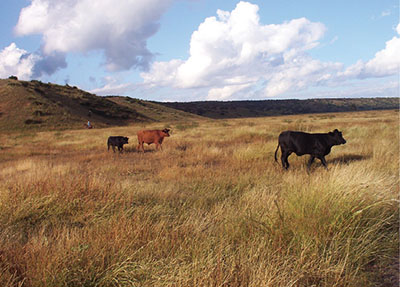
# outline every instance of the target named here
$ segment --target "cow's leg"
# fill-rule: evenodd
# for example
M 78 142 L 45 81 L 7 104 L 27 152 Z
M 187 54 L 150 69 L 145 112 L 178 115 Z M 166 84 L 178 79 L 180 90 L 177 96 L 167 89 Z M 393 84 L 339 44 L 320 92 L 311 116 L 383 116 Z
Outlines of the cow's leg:
M 286 164 L 286 169 L 290 168 L 289 167 L 288 157 L 290 156 L 291 152 L 288 152 L 285 160 Z
M 138 151 L 142 150 L 143 153 L 144 151 L 144 142 L 139 142 L 137 149 Z
M 163 150 L 162 147 L 163 138 L 160 138 L 158 142 L 158 148 L 161 150 Z
M 327 164 L 324 156 L 320 156 L 319 158 L 321 161 L 321 162 L 325 168 L 326 170 L 327 168 Z
M 115 153 L 115 146 L 113 145 L 111 146 L 114 153 Z
M 310 169 L 311 165 L 313 162 L 315 158 L 315 156 L 311 155 L 309 160 L 308 163 L 307 168 Z
M 161 148 L 161 146 L 159 142 L 155 142 L 156 146 L 156 150 L 162 149 Z
M 118 146 L 118 150 L 121 154 L 122 153 L 123 147 L 122 146 Z
M 284 151 L 283 150 L 281 157 L 282 164 L 283 168 L 288 169 L 289 167 L 289 165 L 288 158 L 291 153 L 292 152 Z
M 285 168 L 286 168 L 286 162 L 284 154 L 282 152 L 281 159 L 282 167 Z

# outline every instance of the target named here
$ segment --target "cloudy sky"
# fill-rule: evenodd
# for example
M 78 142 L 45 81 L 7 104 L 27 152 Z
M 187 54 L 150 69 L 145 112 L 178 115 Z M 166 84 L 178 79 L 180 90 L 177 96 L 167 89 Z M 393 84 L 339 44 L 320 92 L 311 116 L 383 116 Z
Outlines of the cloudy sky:
M 309 0 L 296 1 L 290 0 L 275 1 L 265 0 L 242 1 L 218 0 L 1 0 L 0 5 L 0 78 L 7 78 L 14 74 L 24 81 L 33 79 L 61 84 L 69 84 L 100 95 L 123 95 L 144 99 L 160 101 L 228 100 L 342 97 L 388 97 L 399 96 L 400 41 L 399 0 L 343 0 L 331 1 Z

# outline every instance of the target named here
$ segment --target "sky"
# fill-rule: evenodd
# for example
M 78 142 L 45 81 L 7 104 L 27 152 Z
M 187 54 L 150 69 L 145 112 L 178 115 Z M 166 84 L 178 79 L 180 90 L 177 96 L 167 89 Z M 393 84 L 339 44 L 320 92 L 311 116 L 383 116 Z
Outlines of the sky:
M 300 1 L 286 0 L 276 1 L 264 0 L 242 1 L 220 0 L 1 0 L 0 5 L 0 79 L 15 75 L 21 80 L 37 80 L 65 85 L 75 86 L 98 95 L 118 95 L 157 101 L 193 101 L 216 100 L 221 101 L 244 100 L 367 97 L 399 97 L 400 35 L 399 12 L 399 0 L 340 0 L 334 1 L 304 0 Z

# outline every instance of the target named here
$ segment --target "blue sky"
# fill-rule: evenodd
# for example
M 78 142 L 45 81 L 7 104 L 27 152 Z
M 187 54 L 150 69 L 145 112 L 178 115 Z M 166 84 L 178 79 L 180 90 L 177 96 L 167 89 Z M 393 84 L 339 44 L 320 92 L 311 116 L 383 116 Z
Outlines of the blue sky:
M 38 79 L 42 81 L 73 85 L 100 95 L 122 95 L 145 99 L 161 101 L 228 100 L 342 97 L 372 97 L 399 96 L 400 37 L 399 12 L 399 2 L 394 0 L 319 1 L 315 0 L 291 1 L 169 0 L 95 0 L 14 0 L 0 2 L 0 79 L 15 75 L 24 80 Z

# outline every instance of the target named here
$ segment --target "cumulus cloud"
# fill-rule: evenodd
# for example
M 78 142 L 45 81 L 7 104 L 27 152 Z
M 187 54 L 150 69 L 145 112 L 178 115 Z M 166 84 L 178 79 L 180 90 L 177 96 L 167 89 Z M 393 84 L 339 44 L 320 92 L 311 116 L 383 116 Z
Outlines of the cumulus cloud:
M 222 100 L 243 99 L 250 95 L 253 99 L 279 96 L 290 92 L 301 91 L 314 87 L 334 85 L 347 80 L 389 76 L 398 73 L 400 58 L 400 39 L 396 37 L 386 43 L 386 48 L 376 54 L 374 59 L 366 62 L 361 61 L 345 69 L 343 63 L 331 62 L 324 62 L 314 59 L 309 55 L 309 51 L 318 46 L 327 28 L 321 23 L 313 22 L 305 18 L 294 19 L 280 24 L 274 24 L 264 25 L 260 22 L 257 5 L 241 1 L 232 12 L 219 10 L 216 17 L 206 18 L 193 33 L 190 42 L 190 54 L 187 60 L 172 60 L 168 62 L 154 62 L 149 71 L 141 74 L 145 84 L 153 86 L 171 87 L 175 89 L 205 89 L 209 92 L 205 99 L 214 100 Z M 400 30 L 400 24 L 397 29 L 398 34 Z
M 89 92 L 100 95 L 124 95 L 131 92 L 136 89 L 136 85 L 135 84 L 127 83 L 122 83 L 118 82 L 118 80 L 112 77 L 108 76 L 103 78 L 104 83 L 103 87 L 94 89 Z
M 102 50 L 105 55 L 107 68 L 112 71 L 128 69 L 132 67 L 147 68 L 154 55 L 147 49 L 147 39 L 156 33 L 159 27 L 158 20 L 174 0 L 120 0 L 117 4 L 112 0 L 99 0 L 94 2 L 90 0 L 32 0 L 30 5 L 22 9 L 15 30 L 17 35 L 41 34 L 43 38 L 43 54 L 49 55 L 72 52 L 85 52 L 93 50 Z
M 315 61 L 310 62 L 305 52 L 317 46 L 326 29 L 324 25 L 320 23 L 312 22 L 305 18 L 294 19 L 280 24 L 262 25 L 259 20 L 258 6 L 245 2 L 239 2 L 232 12 L 217 10 L 217 17 L 208 17 L 192 35 L 190 45 L 190 56 L 186 61 L 174 60 L 167 62 L 155 62 L 151 67 L 150 71 L 142 74 L 145 84 L 168 85 L 178 88 L 190 88 L 209 87 L 208 99 L 229 99 L 233 96 L 244 91 L 249 92 L 249 88 L 263 90 L 263 96 L 275 96 L 293 87 L 300 87 L 305 84 L 297 80 L 300 74 L 307 77 L 316 73 L 321 70 L 327 73 L 331 70 L 336 71 L 339 65 L 322 63 Z M 316 79 L 312 81 L 320 81 L 324 79 Z
M 40 57 L 36 62 L 33 68 L 33 78 L 37 78 L 40 77 L 45 74 L 50 75 L 54 73 L 58 70 L 67 67 L 67 63 L 65 58 L 65 54 L 55 52 L 48 55 L 40 56 Z
M 293 58 L 289 56 L 285 60 L 283 64 L 272 71 L 270 75 L 266 77 L 268 80 L 268 84 L 266 85 L 264 95 L 271 97 L 277 96 L 289 91 L 303 90 L 310 86 L 322 86 L 333 80 L 337 72 L 341 71 L 344 66 L 340 63 L 323 62 L 313 59 L 309 55 L 303 54 L 299 55 L 293 55 Z
M 11 43 L 9 46 L 0 51 L 0 78 L 5 78 L 13 75 L 17 76 L 20 80 L 28 80 L 32 77 L 34 67 L 36 63 L 41 58 L 37 55 L 29 53 L 25 50 L 18 48 L 15 43 Z
M 376 53 L 374 58 L 366 62 L 360 61 L 346 69 L 343 73 L 340 73 L 340 75 L 345 77 L 352 78 L 358 78 L 360 79 L 378 77 L 384 77 L 394 75 L 399 73 L 400 63 L 400 37 L 396 36 L 391 39 L 392 40 L 387 41 L 384 49 Z M 400 35 L 400 24 L 398 24 L 396 28 L 396 32 Z
M 67 65 L 64 54 L 57 53 L 53 53 L 49 55 L 43 55 L 40 53 L 30 53 L 23 49 L 17 47 L 15 43 L 11 43 L 9 46 L 0 51 L 0 78 L 8 77 L 11 75 L 15 75 L 22 80 L 28 80 L 40 77 L 45 74 L 50 75 L 57 71 L 58 69 L 66 67 Z

